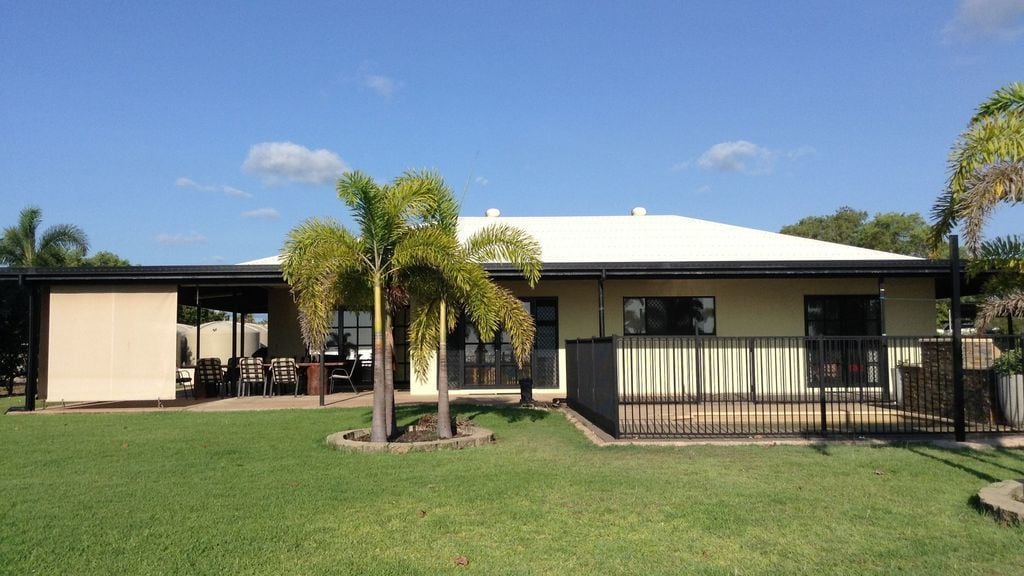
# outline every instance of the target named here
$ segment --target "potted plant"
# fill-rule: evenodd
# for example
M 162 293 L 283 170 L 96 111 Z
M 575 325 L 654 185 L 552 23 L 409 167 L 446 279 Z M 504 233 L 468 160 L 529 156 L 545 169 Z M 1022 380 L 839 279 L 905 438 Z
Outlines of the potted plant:
M 1024 353 L 1020 348 L 1005 352 L 995 360 L 992 367 L 997 376 L 997 388 L 999 401 L 1004 418 L 1008 424 L 1016 428 L 1024 428 Z

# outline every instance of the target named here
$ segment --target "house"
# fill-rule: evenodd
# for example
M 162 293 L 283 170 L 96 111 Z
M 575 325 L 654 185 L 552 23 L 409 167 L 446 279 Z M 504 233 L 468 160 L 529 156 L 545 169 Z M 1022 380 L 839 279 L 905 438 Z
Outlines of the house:
M 536 347 L 529 366 L 517 368 L 506 339 L 483 343 L 472 326 L 463 322 L 449 339 L 449 381 L 453 395 L 518 391 L 520 378 L 531 377 L 535 389 L 567 393 L 568 341 L 615 336 L 738 338 L 783 338 L 935 335 L 935 298 L 944 295 L 950 273 L 947 263 L 806 239 L 680 216 L 648 215 L 640 208 L 625 216 L 506 217 L 491 209 L 485 217 L 462 217 L 458 227 L 462 236 L 496 221 L 519 227 L 536 237 L 543 247 L 543 279 L 531 290 L 509 266 L 497 263 L 487 266 L 493 277 L 521 298 L 537 323 Z M 32 311 L 38 326 L 38 392 L 48 401 L 141 400 L 175 397 L 176 311 L 183 304 L 231 312 L 267 314 L 269 321 L 268 355 L 300 357 L 307 353 L 300 337 L 296 309 L 274 257 L 237 265 L 67 269 L 2 269 L 0 278 L 24 282 L 37 289 Z M 436 390 L 436 375 L 418 381 L 410 372 L 403 327 L 408 325 L 407 311 L 396 317 L 396 381 L 416 396 L 433 397 Z M 345 335 L 366 358 L 370 351 L 370 315 L 362 310 L 339 310 L 334 319 L 335 343 Z M 800 373 L 790 379 L 795 390 L 809 388 L 806 349 Z M 847 372 L 862 369 L 856 358 L 826 369 Z M 644 386 L 665 386 L 670 380 L 651 374 Z

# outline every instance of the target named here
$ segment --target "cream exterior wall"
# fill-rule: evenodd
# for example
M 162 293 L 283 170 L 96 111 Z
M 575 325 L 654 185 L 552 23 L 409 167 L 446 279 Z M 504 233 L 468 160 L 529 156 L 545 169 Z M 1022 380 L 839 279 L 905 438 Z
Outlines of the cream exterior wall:
M 46 326 L 40 333 L 45 339 L 43 358 L 47 360 L 41 374 L 40 391 L 44 390 L 48 401 L 146 400 L 175 397 L 175 362 L 177 299 L 177 286 L 102 286 L 80 287 L 53 286 L 47 299 L 44 318 Z
M 643 296 L 710 296 L 715 298 L 716 336 L 805 336 L 804 297 L 810 295 L 878 295 L 879 281 L 873 278 L 844 279 L 733 279 L 711 280 L 605 280 L 606 336 L 623 335 L 623 298 Z M 532 290 L 523 282 L 502 283 L 520 297 L 555 297 L 558 301 L 559 327 L 559 393 L 565 393 L 565 340 L 597 336 L 599 331 L 597 280 L 542 281 Z M 887 333 L 891 336 L 925 336 L 934 334 L 935 308 L 934 280 L 926 278 L 894 278 L 885 280 L 886 296 L 885 312 Z M 650 357 L 641 357 L 639 351 L 627 358 L 620 351 L 619 370 L 641 370 L 643 366 L 680 366 L 680 371 L 644 372 L 645 394 L 685 386 L 695 371 L 684 368 L 695 365 L 697 352 L 690 350 L 666 349 L 643 352 Z M 796 362 L 800 369 L 790 381 L 770 382 L 771 372 L 759 368 L 756 378 L 776 394 L 806 393 L 805 350 L 782 345 L 764 350 L 766 365 L 772 361 Z M 734 383 L 739 392 L 747 381 L 745 348 L 702 351 L 706 377 Z M 426 379 L 413 378 L 411 392 L 415 395 L 436 395 L 436 369 L 432 369 Z M 472 390 L 451 391 L 452 396 L 474 394 Z M 497 391 L 517 394 L 517 388 Z

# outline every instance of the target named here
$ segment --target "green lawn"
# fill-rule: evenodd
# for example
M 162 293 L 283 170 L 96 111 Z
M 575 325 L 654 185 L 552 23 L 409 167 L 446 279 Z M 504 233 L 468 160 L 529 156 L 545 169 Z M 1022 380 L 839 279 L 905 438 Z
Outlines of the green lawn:
M 972 495 L 989 481 L 1024 477 L 1024 451 L 956 452 L 924 447 L 594 447 L 558 413 L 462 407 L 461 413 L 496 431 L 498 445 L 460 452 L 383 455 L 347 454 L 324 447 L 327 433 L 369 423 L 365 409 L 239 413 L 169 413 L 0 417 L 0 490 L 0 572 L 18 574 L 670 574 L 1021 574 L 1024 570 L 1024 527 L 1001 526 L 972 506 Z M 460 554 L 469 559 L 468 567 L 453 563 Z M 404 408 L 400 415 L 411 420 L 414 409 Z

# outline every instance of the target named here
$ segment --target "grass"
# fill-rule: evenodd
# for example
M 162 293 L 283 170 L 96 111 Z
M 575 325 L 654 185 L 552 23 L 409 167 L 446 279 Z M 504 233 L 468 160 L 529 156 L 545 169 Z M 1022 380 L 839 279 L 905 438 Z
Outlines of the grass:
M 1024 477 L 1024 451 L 957 452 L 925 447 L 594 447 L 559 414 L 507 408 L 463 407 L 458 412 L 496 431 L 497 445 L 468 451 L 393 455 L 348 454 L 327 449 L 322 441 L 329 432 L 368 424 L 367 410 L 306 410 L 241 413 L 169 413 L 0 417 L 0 490 L 0 572 L 16 574 L 446 574 L 1020 574 L 1024 565 L 1024 527 L 1002 526 L 972 506 L 972 496 L 989 481 Z M 400 418 L 409 422 L 425 409 L 402 407 Z M 453 562 L 465 555 L 468 567 Z

